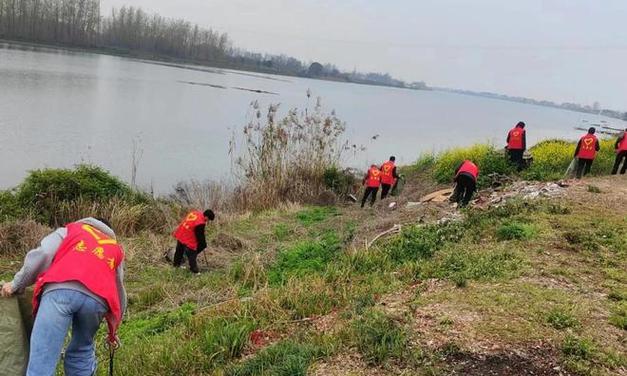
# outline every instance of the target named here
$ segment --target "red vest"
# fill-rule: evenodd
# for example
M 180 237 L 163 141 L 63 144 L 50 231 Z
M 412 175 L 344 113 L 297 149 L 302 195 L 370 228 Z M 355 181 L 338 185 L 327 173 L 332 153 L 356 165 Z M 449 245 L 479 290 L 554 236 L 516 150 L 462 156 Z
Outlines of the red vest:
M 475 181 L 476 181 L 478 177 L 479 174 L 479 170 L 477 166 L 472 162 L 468 160 L 465 160 L 461 166 L 456 176 L 456 177 L 460 175 L 462 173 L 466 173 L 471 174 Z
M 508 151 L 509 150 L 522 150 L 523 148 L 523 137 L 525 133 L 525 130 L 521 128 L 517 127 L 515 127 L 509 131 Z
M 624 132 L 622 141 L 619 143 L 617 151 L 619 152 L 623 151 L 627 151 L 627 131 L 625 132 Z
M 377 188 L 380 186 L 381 178 L 381 171 L 376 167 L 371 167 L 368 171 L 366 181 L 366 186 L 369 187 L 373 188 Z
M 395 180 L 393 174 L 395 163 L 392 161 L 386 161 L 381 167 L 381 179 L 380 179 L 382 184 L 391 185 L 395 184 Z
M 596 149 L 597 137 L 591 134 L 587 134 L 581 138 L 580 142 L 581 142 L 578 154 L 577 155 L 578 158 L 587 159 L 594 159 L 597 153 Z
M 117 244 L 116 240 L 109 237 L 97 229 L 85 223 L 76 222 L 66 225 L 67 234 L 57 251 L 50 267 L 37 277 L 33 299 L 33 315 L 36 315 L 43 288 L 48 283 L 58 283 L 72 281 L 80 282 L 91 292 L 101 298 L 107 303 L 109 310 L 105 316 L 108 325 L 110 341 L 114 341 L 116 332 L 119 326 L 122 314 L 116 280 L 116 270 L 125 257 L 122 247 Z
M 196 236 L 194 230 L 196 226 L 202 225 L 208 223 L 203 213 L 197 210 L 194 210 L 189 213 L 181 223 L 173 234 L 176 239 L 189 248 L 196 251 L 198 246 Z

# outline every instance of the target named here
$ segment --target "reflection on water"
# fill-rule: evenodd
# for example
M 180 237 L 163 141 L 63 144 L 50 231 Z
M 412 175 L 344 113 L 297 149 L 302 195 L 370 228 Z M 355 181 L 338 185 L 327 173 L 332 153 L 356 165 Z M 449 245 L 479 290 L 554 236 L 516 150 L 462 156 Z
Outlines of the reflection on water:
M 529 144 L 542 138 L 559 137 L 576 138 L 580 132 L 572 129 L 583 119 L 595 120 L 594 116 L 555 109 L 440 92 L 417 91 L 264 75 L 199 67 L 187 69 L 169 64 L 155 64 L 109 56 L 0 44 L 0 184 L 2 189 L 17 184 L 29 170 L 44 167 L 68 167 L 84 161 L 101 165 L 126 180 L 130 179 L 134 140 L 142 152 L 137 178 L 140 187 L 153 187 L 159 192 L 168 192 L 177 181 L 188 179 L 223 179 L 230 175 L 228 142 L 234 128 L 246 125 L 249 104 L 257 99 L 260 104 L 281 103 L 281 108 L 313 106 L 314 102 L 305 95 L 309 88 L 315 96 L 321 96 L 326 107 L 335 110 L 340 118 L 346 121 L 351 142 L 367 145 L 368 150 L 350 163 L 361 167 L 370 162 L 380 162 L 394 153 L 402 164 L 412 162 L 421 152 L 436 151 L 449 146 L 488 141 L 503 145 L 506 131 L 519 120 L 527 121 Z M 376 141 L 371 137 L 380 134 Z

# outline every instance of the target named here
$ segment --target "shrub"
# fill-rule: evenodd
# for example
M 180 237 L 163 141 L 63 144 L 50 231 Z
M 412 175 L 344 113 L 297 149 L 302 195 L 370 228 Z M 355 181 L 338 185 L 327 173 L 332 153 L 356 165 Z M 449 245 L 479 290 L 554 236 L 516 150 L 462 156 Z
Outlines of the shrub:
M 496 231 L 497 239 L 501 241 L 508 240 L 527 240 L 533 238 L 537 230 L 532 225 L 515 222 L 511 222 L 502 224 Z
M 579 323 L 575 317 L 573 317 L 571 313 L 562 310 L 557 308 L 555 308 L 549 312 L 546 319 L 549 324 L 554 328 L 560 330 L 562 329 L 574 327 L 579 325 Z
M 134 192 L 129 186 L 99 167 L 87 165 L 79 165 L 74 169 L 48 169 L 32 171 L 17 189 L 15 197 L 20 208 L 24 210 L 29 210 L 37 214 L 37 218 L 42 220 L 52 225 L 62 224 L 63 220 L 57 219 L 57 214 L 62 206 L 80 199 L 87 201 L 91 204 L 96 203 L 104 203 L 113 198 L 118 198 L 130 203 L 138 203 L 146 201 L 144 197 Z
M 313 202 L 325 188 L 325 171 L 331 166 L 339 166 L 343 152 L 352 149 L 342 140 L 345 130 L 345 123 L 338 118 L 334 112 L 327 113 L 323 109 L 319 98 L 313 109 L 298 110 L 292 108 L 284 118 L 278 118 L 278 105 L 270 105 L 264 117 L 256 101 L 251 104 L 252 118 L 244 128 L 241 135 L 234 135 L 230 144 L 230 153 L 242 181 L 242 203 L 253 209 L 264 209 L 273 207 L 282 202 Z M 354 152 L 358 149 L 354 144 Z
M 434 178 L 440 183 L 448 183 L 452 181 L 455 169 L 460 165 L 463 160 L 468 159 L 474 162 L 480 168 L 480 175 L 478 181 L 479 186 L 484 186 L 488 184 L 487 175 L 494 173 L 507 175 L 513 173 L 514 169 L 504 154 L 496 150 L 492 145 L 484 144 L 478 144 L 465 148 L 454 148 L 446 151 L 438 155 L 435 163 L 434 172 Z
M 533 157 L 533 162 L 529 168 L 523 174 L 524 178 L 536 180 L 557 180 L 563 178 L 568 167 L 573 159 L 576 143 L 563 140 L 546 140 L 537 144 L 529 150 Z M 591 174 L 596 175 L 600 175 L 609 173 L 613 164 L 614 158 L 613 140 L 605 139 L 600 141 L 601 149 L 596 158 L 591 170 Z
M 23 210 L 20 206 L 15 195 L 12 191 L 0 191 L 0 222 L 19 218 L 23 214 Z
M 382 363 L 391 358 L 399 359 L 403 357 L 408 341 L 408 337 L 406 332 L 396 321 L 379 311 L 372 309 L 353 323 L 353 341 L 355 346 L 369 364 L 377 365 Z
M 334 166 L 324 170 L 323 178 L 325 187 L 332 190 L 332 191 L 341 196 L 349 194 L 354 192 L 354 187 L 359 184 L 358 180 L 353 171 L 349 169 L 341 170 L 336 166 Z

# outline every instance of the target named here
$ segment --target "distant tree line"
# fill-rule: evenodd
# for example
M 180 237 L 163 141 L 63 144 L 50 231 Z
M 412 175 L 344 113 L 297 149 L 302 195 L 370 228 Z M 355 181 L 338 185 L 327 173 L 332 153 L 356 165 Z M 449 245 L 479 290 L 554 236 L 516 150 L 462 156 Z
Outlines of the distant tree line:
M 376 73 L 342 72 L 332 64 L 305 63 L 295 58 L 283 55 L 272 55 L 256 53 L 234 48 L 227 34 L 198 26 L 185 20 L 165 18 L 157 14 L 148 13 L 137 7 L 125 7 L 114 9 L 108 14 L 102 16 L 100 0 L 0 0 L 0 38 L 76 47 L 105 49 L 115 53 L 150 58 L 171 58 L 213 65 L 271 73 L 352 82 L 422 89 L 427 88 L 423 82 L 407 84 L 386 74 Z

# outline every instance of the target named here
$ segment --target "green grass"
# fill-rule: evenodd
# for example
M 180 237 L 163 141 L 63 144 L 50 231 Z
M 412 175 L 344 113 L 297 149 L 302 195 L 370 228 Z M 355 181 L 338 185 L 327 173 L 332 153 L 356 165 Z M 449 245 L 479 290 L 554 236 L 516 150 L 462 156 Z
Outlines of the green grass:
M 336 207 L 328 206 L 324 207 L 314 207 L 303 210 L 299 212 L 296 216 L 300 223 L 305 226 L 308 227 L 320 222 L 322 222 L 332 216 L 338 215 L 338 211 Z
M 276 284 L 283 283 L 293 277 L 300 277 L 317 272 L 322 272 L 330 261 L 338 257 L 341 250 L 341 244 L 340 240 L 335 232 L 327 232 L 320 240 L 314 241 L 306 241 L 299 243 L 292 247 L 279 253 L 276 262 L 268 269 L 268 279 L 271 283 Z
M 284 376 L 306 376 L 310 365 L 316 360 L 330 353 L 332 349 L 328 344 L 322 343 L 310 343 L 291 340 L 285 340 L 259 351 L 255 356 L 227 369 L 226 375 L 231 376 L 254 376 L 261 375 Z
M 535 236 L 537 231 L 534 226 L 528 224 L 515 222 L 509 222 L 501 225 L 496 231 L 496 235 L 497 239 L 501 241 L 512 240 L 527 240 L 531 239 Z
M 402 359 L 407 350 L 408 336 L 404 328 L 395 320 L 383 313 L 374 309 L 367 311 L 364 315 L 353 322 L 352 329 L 352 338 L 353 344 L 363 356 L 365 361 L 374 365 L 379 365 L 390 359 Z
M 569 312 L 563 310 L 563 309 L 556 308 L 551 310 L 547 316 L 547 323 L 554 328 L 560 330 L 579 326 L 578 320 Z

